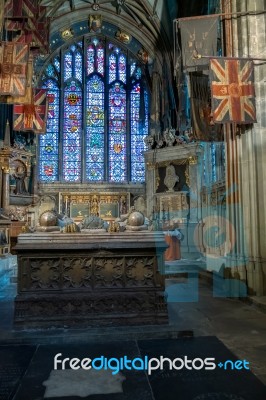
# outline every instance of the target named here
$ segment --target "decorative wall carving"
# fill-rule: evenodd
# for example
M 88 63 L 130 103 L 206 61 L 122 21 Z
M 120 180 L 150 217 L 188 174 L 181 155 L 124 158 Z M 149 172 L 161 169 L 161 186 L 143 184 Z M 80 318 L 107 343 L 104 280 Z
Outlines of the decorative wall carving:
M 154 266 L 155 262 L 154 257 L 140 258 L 134 257 L 126 259 L 126 282 L 128 286 L 154 286 L 154 280 L 153 282 L 154 274 Z
M 92 287 L 92 259 L 88 258 L 84 258 L 78 257 L 80 258 L 67 258 L 62 260 L 63 266 L 63 273 L 62 271 L 63 279 L 63 288 L 71 288 Z
M 36 261 L 30 260 L 30 286 L 31 290 L 37 290 L 38 288 L 43 289 L 51 289 L 58 290 L 60 286 L 60 280 L 59 282 L 60 273 L 60 269 L 59 271 L 60 264 L 59 260 L 55 259 L 47 259 L 43 260 L 38 260 Z

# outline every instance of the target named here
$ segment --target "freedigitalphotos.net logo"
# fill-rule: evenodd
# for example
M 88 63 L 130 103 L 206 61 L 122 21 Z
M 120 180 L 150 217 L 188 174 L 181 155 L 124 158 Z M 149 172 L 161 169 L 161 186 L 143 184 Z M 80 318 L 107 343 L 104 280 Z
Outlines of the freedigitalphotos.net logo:
M 92 369 L 97 370 L 111 370 L 113 375 L 115 375 L 124 370 L 138 370 L 147 371 L 149 376 L 153 371 L 166 369 L 171 370 L 180 370 L 184 369 L 191 370 L 214 370 L 218 367 L 227 370 L 234 370 L 249 369 L 249 362 L 245 360 L 228 360 L 216 363 L 215 357 L 208 357 L 203 359 L 198 357 L 191 359 L 187 356 L 179 357 L 172 359 L 162 356 L 158 358 L 149 358 L 148 356 L 138 357 L 131 359 L 126 356 L 118 358 L 113 357 L 109 358 L 102 356 L 96 357 L 92 359 L 90 358 L 85 358 L 81 359 L 77 358 L 62 357 L 62 353 L 57 353 L 54 358 L 54 370 L 61 369 L 59 370 L 71 369 L 76 370 L 81 369 L 88 370 Z

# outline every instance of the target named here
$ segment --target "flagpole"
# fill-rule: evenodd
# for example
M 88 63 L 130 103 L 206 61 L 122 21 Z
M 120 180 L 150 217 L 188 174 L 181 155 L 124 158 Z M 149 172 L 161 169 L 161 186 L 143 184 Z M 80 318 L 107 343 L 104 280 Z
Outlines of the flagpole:
M 232 17 L 233 15 L 237 16 L 241 16 L 258 15 L 266 13 L 266 10 L 259 10 L 261 11 L 256 11 L 238 12 L 234 12 L 222 13 L 212 14 L 197 16 L 188 17 L 178 18 L 173 20 L 174 22 L 183 21 L 196 20 L 209 18 L 218 17 L 218 16 L 223 17 Z
M 265 61 L 266 63 L 266 58 L 247 57 L 233 57 L 215 56 L 207 56 L 199 54 L 198 53 L 197 55 L 195 50 L 195 55 L 193 55 L 193 58 L 196 59 L 207 58 L 205 59 L 210 59 L 214 58 L 217 59 L 221 58 L 220 59 L 224 58 L 232 60 L 248 60 L 261 61 Z

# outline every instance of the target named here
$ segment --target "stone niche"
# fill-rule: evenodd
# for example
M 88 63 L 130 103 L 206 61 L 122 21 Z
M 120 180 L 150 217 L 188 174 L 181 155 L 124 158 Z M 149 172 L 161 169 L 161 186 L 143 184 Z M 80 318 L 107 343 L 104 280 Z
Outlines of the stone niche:
M 165 297 L 164 264 L 163 254 L 167 246 L 162 232 L 141 231 L 137 232 L 109 233 L 105 232 L 89 234 L 79 233 L 72 234 L 58 233 L 27 233 L 19 235 L 16 249 L 18 256 L 18 293 L 15 300 L 15 324 L 16 328 L 78 326 L 106 326 L 156 324 L 164 324 L 168 322 L 167 306 Z
M 191 143 L 181 146 L 169 147 L 147 151 L 145 154 L 146 170 L 146 185 L 147 217 L 153 219 L 157 218 L 159 227 L 175 225 L 182 233 L 181 248 L 181 258 L 198 258 L 203 250 L 202 241 L 202 222 L 201 192 L 203 172 L 202 169 L 202 154 L 203 150 L 198 143 Z

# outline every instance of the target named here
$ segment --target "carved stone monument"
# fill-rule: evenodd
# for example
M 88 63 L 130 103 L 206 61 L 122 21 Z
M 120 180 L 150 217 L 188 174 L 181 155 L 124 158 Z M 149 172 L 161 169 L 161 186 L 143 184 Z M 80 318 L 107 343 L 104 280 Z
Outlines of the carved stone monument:
M 174 190 L 175 183 L 179 181 L 179 177 L 177 176 L 175 172 L 175 167 L 172 165 L 170 165 L 166 167 L 166 175 L 164 181 L 164 183 L 167 188 L 169 192 L 173 192 Z
M 163 233 L 146 231 L 128 232 L 119 233 L 112 233 L 102 232 L 90 234 L 78 233 L 73 234 L 59 233 L 27 233 L 19 235 L 16 249 L 18 256 L 18 293 L 15 300 L 15 323 L 17 327 L 27 328 L 31 327 L 70 326 L 76 325 L 95 326 L 163 324 L 168 322 L 167 307 L 164 292 L 164 252 L 167 247 Z

